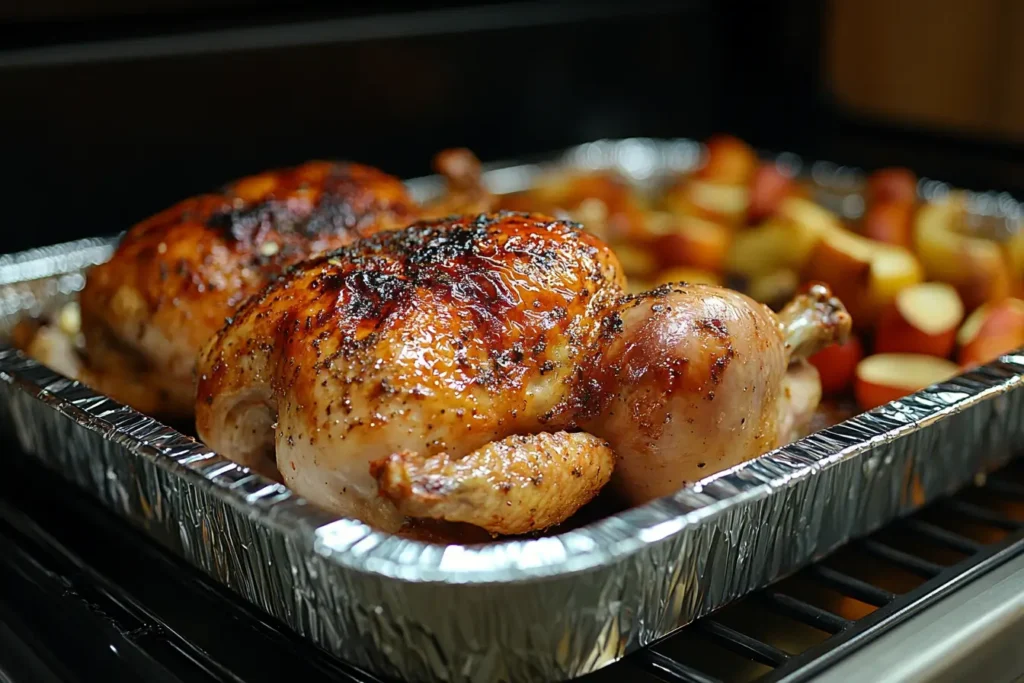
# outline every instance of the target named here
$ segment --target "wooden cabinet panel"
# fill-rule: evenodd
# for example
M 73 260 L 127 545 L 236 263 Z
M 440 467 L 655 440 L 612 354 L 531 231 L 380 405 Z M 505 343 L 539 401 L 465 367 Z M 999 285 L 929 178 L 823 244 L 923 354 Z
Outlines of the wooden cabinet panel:
M 832 0 L 827 22 L 824 78 L 839 103 L 858 112 L 919 125 L 1024 140 L 1024 40 L 1024 3 L 1019 0 Z

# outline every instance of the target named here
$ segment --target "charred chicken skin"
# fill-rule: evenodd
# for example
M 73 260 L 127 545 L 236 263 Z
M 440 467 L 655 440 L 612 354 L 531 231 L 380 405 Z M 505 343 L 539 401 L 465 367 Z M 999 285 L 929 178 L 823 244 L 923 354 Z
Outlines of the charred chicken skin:
M 502 213 L 420 222 L 402 230 L 381 233 L 289 270 L 286 275 L 249 301 L 199 355 L 196 415 L 199 435 L 217 452 L 265 473 L 279 475 L 296 491 L 319 505 L 386 530 L 397 530 L 407 516 L 470 523 L 497 534 L 526 533 L 564 521 L 609 481 L 634 504 L 669 493 L 711 471 L 747 460 L 789 439 L 817 402 L 816 377 L 798 358 L 847 334 L 850 318 L 825 287 L 813 287 L 779 317 L 740 293 L 713 287 L 677 285 L 626 298 L 620 266 L 607 246 L 575 224 L 532 214 Z
M 234 182 L 219 192 L 188 199 L 130 229 L 109 261 L 91 270 L 80 299 L 86 361 L 76 374 L 89 385 L 144 412 L 171 418 L 191 418 L 194 408 L 194 365 L 198 351 L 244 301 L 282 273 L 290 265 L 383 230 L 405 227 L 427 210 L 414 203 L 400 180 L 373 168 L 353 163 L 311 162 L 293 168 L 266 172 Z M 442 198 L 432 210 L 456 208 L 463 197 L 474 208 L 489 198 L 479 187 L 479 165 L 467 150 L 455 150 L 438 159 L 437 167 L 458 174 L 449 180 L 456 192 Z

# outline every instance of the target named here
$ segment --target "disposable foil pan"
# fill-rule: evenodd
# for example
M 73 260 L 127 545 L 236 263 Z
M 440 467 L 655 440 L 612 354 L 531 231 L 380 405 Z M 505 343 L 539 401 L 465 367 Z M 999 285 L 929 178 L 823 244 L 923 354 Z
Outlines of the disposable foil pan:
M 794 570 L 1007 462 L 1024 442 L 1024 351 L 1010 354 L 989 365 L 857 417 L 686 488 L 675 495 L 556 536 L 475 546 L 431 545 L 376 532 L 359 522 L 331 517 L 285 489 L 227 461 L 190 438 L 59 375 L 7 347 L 0 349 L 0 427 L 15 437 L 24 454 L 41 461 L 100 499 L 104 504 L 248 600 L 336 655 L 379 674 L 419 681 L 533 681 L 571 678 L 598 669 L 711 611 Z M 108 257 L 115 240 L 99 238 L 0 258 L 0 331 L 9 331 L 20 315 L 45 309 L 81 288 L 83 269 Z M 692 141 L 627 140 L 592 143 L 569 151 L 556 163 L 588 168 L 615 167 L 637 182 L 653 182 L 670 171 L 690 169 L 700 157 L 700 146 Z M 844 209 L 856 212 L 858 203 L 849 199 L 858 176 L 847 168 L 802 166 Z M 535 164 L 493 168 L 486 177 L 498 191 L 522 190 L 543 168 Z M 1001 218 L 1019 219 L 1018 206 L 992 193 L 973 197 Z M 436 190 L 438 179 L 420 179 L 409 184 L 421 196 Z M 923 181 L 921 190 L 942 191 L 933 181 Z M 798 158 L 783 156 L 779 162 L 802 167 Z

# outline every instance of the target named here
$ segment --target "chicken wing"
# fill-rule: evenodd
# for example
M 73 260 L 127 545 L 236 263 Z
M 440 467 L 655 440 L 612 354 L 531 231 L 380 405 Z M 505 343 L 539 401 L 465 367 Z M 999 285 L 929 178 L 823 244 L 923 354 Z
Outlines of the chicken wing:
M 611 477 L 615 457 L 606 442 L 586 433 L 557 432 L 510 436 L 500 441 L 494 441 L 458 459 L 443 453 L 427 457 L 419 453 L 403 452 L 370 464 L 370 472 L 379 482 L 381 494 L 394 502 L 401 514 L 411 517 L 441 518 L 447 521 L 473 523 L 495 534 L 516 534 L 526 530 L 543 529 L 562 522 L 594 497 Z
M 420 214 L 422 219 L 442 218 L 458 214 L 476 214 L 488 212 L 496 208 L 499 198 L 488 190 L 483 181 L 482 167 L 480 162 L 470 150 L 463 148 L 443 150 L 434 157 L 434 170 L 446 179 L 447 191 L 437 198 L 425 204 Z

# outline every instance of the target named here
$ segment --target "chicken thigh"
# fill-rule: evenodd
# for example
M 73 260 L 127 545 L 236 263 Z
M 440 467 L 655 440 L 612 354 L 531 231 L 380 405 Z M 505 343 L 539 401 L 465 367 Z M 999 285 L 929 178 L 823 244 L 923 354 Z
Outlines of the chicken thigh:
M 501 213 L 417 223 L 403 230 L 379 234 L 294 268 L 246 305 L 201 353 L 196 414 L 199 434 L 215 451 L 269 474 L 275 463 L 286 483 L 311 501 L 387 530 L 398 530 L 406 515 L 472 523 L 494 533 L 525 533 L 561 522 L 592 497 L 614 475 L 617 487 L 635 503 L 676 490 L 706 464 L 724 468 L 777 446 L 807 406 L 794 407 L 785 392 L 789 360 L 846 333 L 849 318 L 824 287 L 812 288 L 781 319 L 743 295 L 719 288 L 679 285 L 625 298 L 620 266 L 608 247 L 575 224 L 534 215 Z M 815 400 L 813 389 L 800 400 Z

